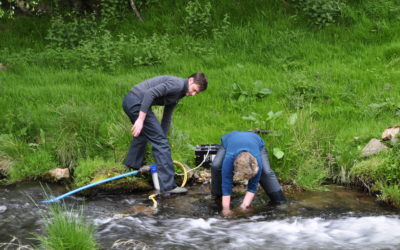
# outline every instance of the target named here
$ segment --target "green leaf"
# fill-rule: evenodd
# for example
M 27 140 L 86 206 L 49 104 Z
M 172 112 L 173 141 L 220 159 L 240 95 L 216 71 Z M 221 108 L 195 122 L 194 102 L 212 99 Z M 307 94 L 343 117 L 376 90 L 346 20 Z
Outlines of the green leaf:
M 281 159 L 284 157 L 284 153 L 285 152 L 281 151 L 281 149 L 277 148 L 273 148 L 273 154 L 277 159 Z
M 238 99 L 238 102 L 244 102 L 246 100 L 246 96 L 242 94 L 241 94 Z
M 298 117 L 297 113 L 295 113 L 291 115 L 288 120 L 288 124 L 290 125 L 294 125 L 296 122 Z
M 251 116 L 242 116 L 241 118 L 245 120 L 256 122 L 257 120 L 254 116 L 250 115 Z

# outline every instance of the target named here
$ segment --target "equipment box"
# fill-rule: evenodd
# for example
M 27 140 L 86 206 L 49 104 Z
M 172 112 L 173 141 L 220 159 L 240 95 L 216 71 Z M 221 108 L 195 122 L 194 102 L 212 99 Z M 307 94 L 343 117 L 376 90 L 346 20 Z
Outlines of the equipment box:
M 204 144 L 202 145 L 197 145 L 195 148 L 195 165 L 197 166 L 203 162 L 202 167 L 206 168 L 210 168 L 212 162 L 216 155 L 218 150 L 221 146 L 222 145 L 216 144 Z

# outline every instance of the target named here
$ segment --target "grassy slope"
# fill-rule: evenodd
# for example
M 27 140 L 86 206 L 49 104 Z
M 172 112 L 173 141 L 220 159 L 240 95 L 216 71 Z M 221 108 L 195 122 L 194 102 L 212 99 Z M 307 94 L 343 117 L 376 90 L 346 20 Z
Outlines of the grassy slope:
M 281 179 L 293 180 L 306 188 L 313 188 L 326 178 L 338 176 L 340 168 L 350 169 L 358 156 L 359 149 L 372 137 L 378 137 L 385 128 L 398 123 L 395 106 L 400 102 L 400 80 L 399 63 L 390 54 L 400 50 L 399 39 L 400 25 L 398 20 L 386 20 L 387 26 L 375 32 L 378 20 L 359 14 L 357 21 L 329 27 L 321 31 L 313 29 L 298 16 L 286 9 L 279 1 L 256 3 L 249 1 L 227 1 L 214 9 L 219 22 L 225 12 L 231 16 L 231 26 L 221 40 L 203 40 L 204 47 L 213 47 L 212 53 L 199 57 L 180 50 L 186 41 L 179 28 L 184 14 L 182 6 L 165 6 L 146 10 L 144 24 L 129 18 L 113 31 L 127 33 L 133 31 L 142 37 L 153 33 L 168 34 L 172 37 L 171 48 L 176 52 L 166 64 L 144 67 L 131 67 L 123 64 L 113 72 L 87 71 L 65 69 L 61 70 L 45 64 L 13 67 L 6 71 L 0 71 L 1 99 L 1 120 L 5 125 L 0 130 L 2 134 L 13 133 L 29 143 L 39 143 L 39 149 L 50 153 L 53 160 L 58 165 L 75 166 L 80 159 L 99 156 L 114 161 L 114 149 L 117 162 L 122 160 L 130 142 L 129 123 L 121 108 L 121 102 L 125 93 L 136 83 L 156 75 L 167 74 L 185 77 L 196 71 L 203 71 L 209 76 L 210 89 L 196 97 L 183 99 L 174 114 L 171 141 L 174 158 L 191 164 L 192 150 L 188 145 L 208 143 L 219 143 L 220 136 L 232 130 L 248 130 L 259 125 L 241 119 L 252 111 L 265 115 L 270 111 L 283 111 L 283 115 L 267 123 L 266 129 L 282 131 L 279 136 L 264 135 L 269 152 L 278 147 L 286 154 L 282 161 L 270 156 L 274 168 Z M 0 45 L 12 51 L 22 51 L 28 47 L 40 52 L 45 46 L 45 29 L 48 25 L 48 19 L 19 18 L 15 21 L 1 24 L 4 29 Z M 233 83 L 239 83 L 250 92 L 256 79 L 262 81 L 262 86 L 270 89 L 272 94 L 262 99 L 239 103 L 230 97 Z M 22 146 L 19 153 L 4 150 L 8 156 L 23 164 L 23 157 L 17 157 L 33 149 Z M 298 116 L 296 125 L 287 125 L 288 118 L 295 112 Z M 368 105 L 387 103 L 381 108 L 372 108 Z M 46 142 L 40 140 L 41 129 Z M 360 135 L 361 141 L 352 140 Z M 330 154 L 334 159 L 328 160 Z

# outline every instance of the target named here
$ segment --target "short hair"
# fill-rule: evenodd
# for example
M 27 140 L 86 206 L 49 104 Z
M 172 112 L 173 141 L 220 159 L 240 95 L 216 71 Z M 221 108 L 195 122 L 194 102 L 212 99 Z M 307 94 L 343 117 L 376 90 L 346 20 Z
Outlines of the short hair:
M 193 78 L 195 84 L 199 85 L 200 87 L 200 91 L 203 91 L 207 89 L 208 84 L 208 80 L 205 74 L 201 72 L 197 72 L 189 76 L 188 79 L 191 78 Z
M 241 152 L 236 158 L 234 162 L 234 174 L 235 178 L 241 179 L 245 179 L 249 180 L 257 174 L 259 169 L 257 161 L 255 157 L 249 153 L 247 152 Z

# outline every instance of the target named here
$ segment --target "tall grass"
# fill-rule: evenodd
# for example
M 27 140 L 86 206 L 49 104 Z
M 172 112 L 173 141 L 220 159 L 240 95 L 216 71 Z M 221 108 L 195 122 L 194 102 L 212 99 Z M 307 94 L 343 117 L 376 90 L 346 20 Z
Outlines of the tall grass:
M 56 50 L 46 47 L 46 27 L 50 27 L 49 19 L 22 18 L 0 23 L 0 27 L 6 27 L 7 39 L 0 41 L 0 46 L 9 50 L 0 50 L 0 60 L 8 66 L 8 70 L 0 71 L 0 108 L 1 134 L 11 135 L 23 149 L 21 155 L 30 155 L 29 144 L 34 143 L 36 148 L 46 151 L 57 165 L 73 168 L 82 160 L 99 156 L 107 160 L 122 162 L 131 138 L 129 131 L 130 123 L 121 108 L 122 99 L 133 85 L 153 76 L 165 74 L 186 77 L 194 72 L 201 71 L 207 73 L 210 83 L 209 88 L 198 96 L 182 99 L 174 113 L 170 142 L 174 159 L 194 165 L 191 144 L 218 143 L 221 136 L 233 130 L 249 130 L 261 125 L 274 132 L 264 136 L 273 168 L 281 180 L 291 180 L 306 188 L 312 189 L 329 179 L 347 181 L 348 173 L 359 158 L 360 150 L 370 138 L 379 136 L 386 127 L 398 124 L 400 114 L 399 55 L 400 21 L 392 14 L 399 10 L 390 6 L 397 1 L 381 0 L 382 6 L 372 1 L 345 1 L 341 19 L 325 27 L 316 28 L 306 15 L 280 1 L 223 1 L 218 5 L 212 4 L 211 14 L 210 32 L 201 37 L 192 36 L 182 25 L 185 21 L 185 4 L 177 4 L 161 1 L 146 10 L 143 23 L 129 17 L 114 27 L 104 43 L 127 45 L 119 39 L 121 34 L 128 36 L 134 33 L 139 42 L 147 41 L 150 49 L 157 46 L 157 40 L 152 40 L 153 35 L 168 36 L 168 53 L 158 49 L 142 64 L 136 63 L 143 51 L 133 53 L 118 52 L 114 58 L 109 46 L 95 47 L 103 49 L 93 52 L 87 47 L 79 47 L 81 53 L 90 53 L 99 60 L 94 67 L 87 64 L 87 57 L 82 59 L 67 48 Z M 251 92 L 244 102 L 233 98 L 234 84 L 239 84 L 249 93 L 258 79 L 261 88 L 267 88 L 272 92 L 262 98 L 252 98 Z M 4 156 L 17 163 L 21 158 L 0 144 Z M 25 29 L 19 29 L 26 21 L 30 27 L 35 27 L 24 40 Z M 274 147 L 281 149 L 285 155 L 281 160 L 273 156 Z M 259 115 L 259 121 L 242 119 L 253 112 Z M 270 111 L 282 114 L 274 119 L 267 118 Z M 98 54 L 103 51 L 114 61 L 109 62 Z M 62 58 L 74 54 L 74 65 Z M 287 123 L 294 114 L 299 118 L 292 124 Z M 226 13 L 230 18 L 229 24 L 223 21 Z M 213 30 L 219 30 L 218 36 L 214 36 Z M 174 15 L 166 9 L 175 9 Z M 124 55 L 129 58 L 118 61 Z M 155 56 L 163 60 L 151 60 Z
M 41 249 L 62 250 L 73 249 L 88 250 L 99 249 L 98 245 L 95 243 L 94 234 L 94 227 L 83 220 L 83 211 L 81 210 L 77 213 L 74 209 L 68 210 L 64 205 L 54 204 L 49 207 L 49 215 L 44 216 L 45 222 L 45 236 L 37 236 L 38 241 L 39 239 Z

